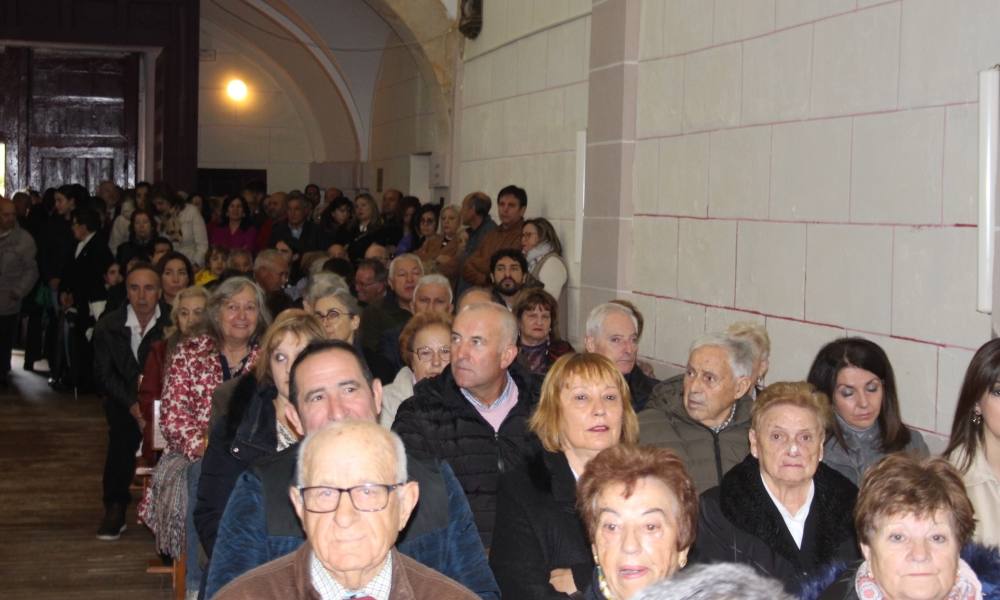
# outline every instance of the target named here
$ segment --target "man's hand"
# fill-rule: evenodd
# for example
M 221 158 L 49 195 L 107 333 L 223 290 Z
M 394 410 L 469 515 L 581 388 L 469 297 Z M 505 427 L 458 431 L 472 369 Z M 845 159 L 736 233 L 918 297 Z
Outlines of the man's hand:
M 558 591 L 570 595 L 578 591 L 573 578 L 572 570 L 565 568 L 553 569 L 550 574 L 550 584 Z
M 146 422 L 142 415 L 140 407 L 137 402 L 130 405 L 129 410 L 130 414 L 136 421 L 140 430 L 144 432 L 145 428 Z

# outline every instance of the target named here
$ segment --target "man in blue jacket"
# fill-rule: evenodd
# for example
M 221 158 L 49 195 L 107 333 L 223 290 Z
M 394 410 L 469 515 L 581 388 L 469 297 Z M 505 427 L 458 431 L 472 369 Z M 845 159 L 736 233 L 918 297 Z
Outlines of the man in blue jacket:
M 296 445 L 256 464 L 238 479 L 220 523 L 207 577 L 205 596 L 209 599 L 227 583 L 251 569 L 296 550 L 304 542 L 304 534 L 289 498 L 289 487 L 293 484 L 297 449 Z M 485 599 L 499 600 L 499 590 L 489 566 L 464 492 L 448 465 L 442 462 L 418 460 L 407 455 L 410 477 L 419 483 L 420 499 L 414 514 L 397 542 L 397 550 L 454 579 Z M 332 422 L 350 419 L 375 421 L 381 408 L 381 383 L 375 380 L 353 347 L 347 343 L 331 340 L 310 344 L 298 357 L 291 368 L 289 396 L 296 408 L 288 413 L 289 422 L 300 436 L 309 434 Z

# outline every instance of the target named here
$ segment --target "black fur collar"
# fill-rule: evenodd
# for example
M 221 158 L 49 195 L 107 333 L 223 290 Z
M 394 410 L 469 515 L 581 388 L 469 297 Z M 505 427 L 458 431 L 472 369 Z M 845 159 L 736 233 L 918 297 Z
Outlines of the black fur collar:
M 814 476 L 815 492 L 806 524 L 802 550 L 797 547 L 780 514 L 767 492 L 761 479 L 759 461 L 750 454 L 745 460 L 724 475 L 720 489 L 720 505 L 725 516 L 733 525 L 765 542 L 771 549 L 786 559 L 800 571 L 809 571 L 827 563 L 836 557 L 838 548 L 846 541 L 854 538 L 852 514 L 858 489 L 847 479 L 821 462 Z

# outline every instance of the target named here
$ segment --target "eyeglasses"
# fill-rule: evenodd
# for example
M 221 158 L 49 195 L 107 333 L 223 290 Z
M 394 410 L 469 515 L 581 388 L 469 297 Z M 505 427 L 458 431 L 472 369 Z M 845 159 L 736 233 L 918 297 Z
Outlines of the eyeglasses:
M 323 486 L 297 487 L 303 501 L 305 510 L 314 513 L 328 513 L 335 512 L 338 508 L 342 493 L 347 492 L 355 509 L 361 512 L 377 512 L 385 509 L 388 503 L 390 492 L 404 485 L 404 483 L 391 484 L 373 484 L 369 483 L 346 488 Z
M 436 354 L 441 362 L 450 362 L 450 346 L 443 346 L 436 349 L 424 346 L 416 349 L 414 352 L 420 362 L 431 362 Z
M 331 321 L 335 321 L 343 315 L 348 313 L 343 312 L 336 309 L 331 309 L 324 313 L 322 313 L 317 311 L 313 314 L 323 322 Z

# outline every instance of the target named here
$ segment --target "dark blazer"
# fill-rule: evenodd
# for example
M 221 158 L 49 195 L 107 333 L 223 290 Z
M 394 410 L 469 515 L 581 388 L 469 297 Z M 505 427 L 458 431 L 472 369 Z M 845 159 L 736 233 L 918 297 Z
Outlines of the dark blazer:
M 859 556 L 852 516 L 858 490 L 849 480 L 821 462 L 813 478 L 815 491 L 806 521 L 801 550 L 796 544 L 763 484 L 758 459 L 748 455 L 745 460 L 726 473 L 720 485 L 702 493 L 697 534 L 691 553 L 691 562 L 735 562 L 749 564 L 763 574 L 782 581 L 789 593 L 797 593 L 802 584 L 831 562 L 856 560 Z
M 591 582 L 594 563 L 585 527 L 576 511 L 576 482 L 564 453 L 542 452 L 526 461 L 524 465 L 501 475 L 497 499 L 496 520 L 490 556 L 490 565 L 497 579 L 503 598 L 565 600 L 567 596 L 556 590 L 548 583 L 552 569 L 567 568 L 572 570 L 577 589 L 583 592 Z
M 160 306 L 160 317 L 143 339 L 138 350 L 138 361 L 131 351 L 131 330 L 125 326 L 127 315 L 127 304 L 102 317 L 95 327 L 93 338 L 95 379 L 98 388 L 108 400 L 119 404 L 127 410 L 138 398 L 138 381 L 144 366 L 152 344 L 163 338 L 163 328 L 170 324 L 170 308 L 164 304 Z
M 101 315 L 90 315 L 89 303 L 107 299 L 107 291 L 104 284 L 104 274 L 114 259 L 103 236 L 99 233 L 93 236 L 83 247 L 79 255 L 65 265 L 60 284 L 60 291 L 71 293 L 80 319 L 86 324 L 91 322 L 87 320 L 88 316 L 95 320 Z M 75 244 L 70 252 L 75 252 Z
M 326 244 L 326 237 L 321 227 L 311 219 L 307 219 L 303 224 L 302 231 L 297 241 L 298 245 L 302 253 L 317 250 L 325 250 L 329 244 Z M 273 225 L 271 232 L 269 243 L 269 247 L 273 247 L 276 242 L 280 240 L 296 240 L 293 236 L 287 220 L 283 219 Z
M 527 422 L 537 403 L 540 387 L 540 381 L 514 362 L 508 370 L 518 388 L 518 401 L 496 432 L 464 396 L 455 381 L 449 365 L 439 376 L 422 380 L 416 384 L 413 396 L 399 407 L 392 429 L 399 434 L 409 452 L 418 457 L 444 460 L 450 464 L 468 497 L 484 545 L 490 548 L 495 519 L 496 499 L 500 473 L 518 467 L 525 459 L 541 450 L 537 438 L 529 429 Z
M 70 221 L 56 214 L 46 217 L 41 217 L 42 223 L 40 234 L 41 243 L 38 245 L 40 276 L 43 282 L 47 284 L 51 279 L 62 277 L 66 265 L 72 262 L 74 252 L 77 242 L 73 236 Z M 44 215 L 43 209 L 38 205 L 38 212 Z
M 135 258 L 146 261 L 150 261 L 154 251 L 155 242 L 155 238 L 151 238 L 144 242 L 136 240 L 131 237 L 119 246 L 116 252 L 116 261 L 121 267 L 124 273 L 129 261 Z
M 219 523 L 236 480 L 255 460 L 275 454 L 277 450 L 277 429 L 274 399 L 278 394 L 273 384 L 259 385 L 253 374 L 249 373 L 237 379 L 225 416 L 217 420 L 211 430 L 209 443 L 204 454 L 193 515 L 195 527 L 203 547 L 210 559 Z
M 657 379 L 650 377 L 644 373 L 637 363 L 625 378 L 629 386 L 634 411 L 638 413 L 646 407 L 653 389 L 660 382 Z

